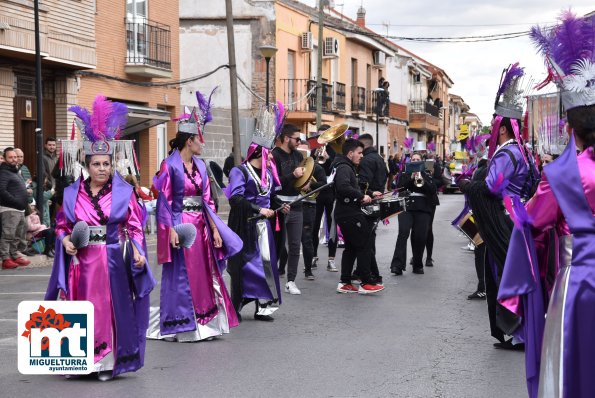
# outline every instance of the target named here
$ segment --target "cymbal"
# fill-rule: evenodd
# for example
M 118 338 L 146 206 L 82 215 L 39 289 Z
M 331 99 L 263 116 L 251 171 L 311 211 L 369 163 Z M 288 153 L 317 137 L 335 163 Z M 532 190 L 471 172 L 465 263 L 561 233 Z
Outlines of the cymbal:
M 298 167 L 304 167 L 304 172 L 303 176 L 299 178 L 295 181 L 294 186 L 297 190 L 301 190 L 310 180 L 313 176 L 315 163 L 314 159 L 311 157 L 305 157 Z

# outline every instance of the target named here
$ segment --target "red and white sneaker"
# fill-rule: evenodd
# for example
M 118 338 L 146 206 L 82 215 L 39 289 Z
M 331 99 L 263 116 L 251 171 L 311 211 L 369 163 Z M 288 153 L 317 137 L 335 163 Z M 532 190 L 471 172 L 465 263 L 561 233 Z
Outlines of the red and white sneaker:
M 358 293 L 361 294 L 370 294 L 379 292 L 385 289 L 386 288 L 382 285 L 362 284 L 359 286 Z
M 342 294 L 349 293 L 357 293 L 358 291 L 358 289 L 352 284 L 343 283 L 339 283 L 337 289 L 335 290 L 339 293 L 344 293 Z
M 19 266 L 26 266 L 30 264 L 31 262 L 25 258 L 23 257 L 17 257 L 17 258 L 13 260 Z

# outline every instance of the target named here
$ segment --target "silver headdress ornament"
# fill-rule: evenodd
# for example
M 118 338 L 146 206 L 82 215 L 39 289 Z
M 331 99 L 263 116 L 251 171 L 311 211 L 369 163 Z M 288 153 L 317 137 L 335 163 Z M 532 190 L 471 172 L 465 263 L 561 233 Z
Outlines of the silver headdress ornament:
M 519 63 L 516 63 L 503 70 L 498 91 L 495 100 L 495 113 L 500 116 L 515 119 L 522 119 L 523 113 L 523 102 L 524 92 L 521 81 L 524 74 L 523 68 L 519 67 Z
M 560 23 L 552 28 L 544 29 L 536 26 L 531 29 L 531 38 L 541 54 L 545 57 L 549 77 L 539 86 L 542 87 L 552 81 L 560 88 L 562 104 L 566 110 L 582 106 L 587 106 L 595 104 L 595 14 L 588 17 L 577 18 L 571 11 L 564 11 L 559 18 Z
M 121 132 L 126 126 L 128 114 L 128 107 L 124 104 L 110 101 L 104 96 L 98 95 L 93 102 L 92 113 L 87 109 L 79 106 L 70 107 L 69 110 L 76 114 L 75 122 L 81 132 L 82 140 L 60 140 L 60 168 L 63 175 L 78 178 L 81 174 L 84 167 L 85 156 L 94 155 L 112 155 L 115 168 L 123 175 L 131 174 L 139 175 L 139 169 L 134 147 L 134 141 L 128 140 L 119 140 Z M 74 131 L 71 138 L 74 138 Z
M 173 121 L 178 121 L 178 125 L 177 129 L 179 133 L 195 134 L 199 134 L 200 130 L 199 122 L 196 113 L 196 109 L 194 108 L 191 113 L 185 113 Z
M 285 119 L 285 109 L 283 104 L 279 101 L 276 105 L 272 105 L 268 107 L 263 107 L 260 109 L 255 131 L 253 132 L 252 142 L 266 148 L 273 149 L 275 140 L 281 132 Z

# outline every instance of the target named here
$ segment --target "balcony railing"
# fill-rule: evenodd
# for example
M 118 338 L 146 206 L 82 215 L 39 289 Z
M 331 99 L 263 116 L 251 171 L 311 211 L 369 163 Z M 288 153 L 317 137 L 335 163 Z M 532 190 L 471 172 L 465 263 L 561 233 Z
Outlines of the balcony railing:
M 167 70 L 171 70 L 171 32 L 169 26 L 157 23 L 146 19 L 130 21 L 126 19 L 127 43 L 127 52 L 126 63 L 130 65 L 147 65 L 153 67 Z
M 333 110 L 343 112 L 345 111 L 346 101 L 346 85 L 338 82 L 333 82 Z
M 389 117 L 389 106 L 390 102 L 389 97 L 387 92 L 383 90 L 369 90 L 368 92 L 366 108 L 366 113 L 369 115 L 375 115 L 377 114 L 381 117 Z
M 362 114 L 366 112 L 366 91 L 364 87 L 352 86 L 351 89 L 351 112 L 354 113 L 362 113 Z
M 440 108 L 425 101 L 410 101 L 410 112 L 417 113 L 425 113 L 439 118 L 440 112 Z
M 332 112 L 333 88 L 332 84 L 322 83 L 322 112 L 328 113 Z M 314 90 L 309 98 L 309 112 L 316 112 L 317 96 L 318 90 Z M 316 86 L 316 81 L 312 80 L 308 80 L 308 91 Z
M 312 89 L 316 86 L 316 81 L 308 79 L 280 79 L 280 83 L 283 88 L 283 100 L 288 111 L 307 112 L 316 112 L 316 108 L 317 90 Z M 322 112 L 326 113 L 330 113 L 334 111 L 344 111 L 345 107 L 345 85 L 336 82 L 332 85 L 327 83 L 323 83 L 322 90 Z M 310 90 L 314 90 L 307 99 L 303 99 Z M 302 101 L 296 102 L 301 99 Z

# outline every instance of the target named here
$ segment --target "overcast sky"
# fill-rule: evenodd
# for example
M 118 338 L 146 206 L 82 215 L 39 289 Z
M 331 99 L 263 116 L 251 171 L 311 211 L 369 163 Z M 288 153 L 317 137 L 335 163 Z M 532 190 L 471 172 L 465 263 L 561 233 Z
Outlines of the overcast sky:
M 366 22 L 368 27 L 382 34 L 387 34 L 387 27 L 381 24 L 390 24 L 388 35 L 411 37 L 446 37 L 488 35 L 526 31 L 534 24 L 551 25 L 563 9 L 571 8 L 579 16 L 595 10 L 595 2 L 591 0 L 577 0 L 571 2 L 556 0 L 500 0 L 496 1 L 476 0 L 444 0 L 440 1 L 420 0 L 413 1 L 393 0 L 334 0 L 335 8 L 354 20 L 358 9 L 362 3 L 366 11 Z M 455 83 L 450 92 L 461 96 L 471 106 L 471 112 L 477 113 L 484 124 L 489 124 L 493 110 L 494 100 L 503 68 L 516 61 L 520 62 L 527 74 L 534 76 L 536 80 L 545 78 L 545 70 L 541 57 L 537 55 L 527 36 L 514 39 L 474 43 L 423 43 L 404 41 L 395 42 L 445 70 Z M 319 0 L 299 0 L 312 6 Z

